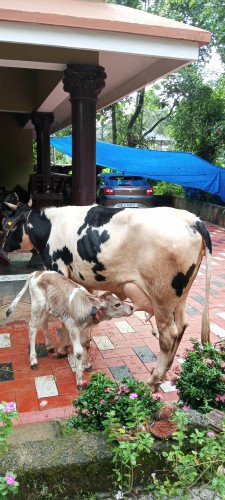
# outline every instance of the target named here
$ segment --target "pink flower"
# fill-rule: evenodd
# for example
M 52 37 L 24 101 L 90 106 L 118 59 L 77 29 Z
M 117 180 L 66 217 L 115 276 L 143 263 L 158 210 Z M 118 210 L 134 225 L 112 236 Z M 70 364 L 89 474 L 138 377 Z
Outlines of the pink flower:
M 207 433 L 207 436 L 213 438 L 215 437 L 215 433 L 210 431 L 210 432 Z
M 223 360 L 220 365 L 223 370 L 225 370 L 225 363 Z
M 15 481 L 14 475 L 13 477 L 11 474 L 6 474 L 5 478 L 4 478 L 7 484 L 11 486 L 14 485 Z
M 105 403 L 105 399 L 101 399 L 103 400 L 100 400 L 100 404 L 101 404 Z
M 158 392 L 153 393 L 151 394 L 153 399 L 160 401 L 164 400 L 163 399 L 162 395 Z
M 217 401 L 220 402 L 218 401 L 225 402 L 225 394 L 221 395 L 217 395 L 215 399 L 215 401 Z
M 111 387 L 107 387 L 104 392 L 106 393 L 110 393 L 111 392 L 115 390 Z
M 214 365 L 214 361 L 208 358 L 207 358 L 202 361 L 208 366 L 213 366 Z
M 129 396 L 130 399 L 133 400 L 137 398 L 138 398 L 138 394 L 134 393 L 130 393 Z
M 184 410 L 182 411 L 188 412 L 190 410 L 190 406 L 184 405 L 182 409 Z
M 116 401 L 119 399 L 119 396 L 115 396 L 113 400 Z
M 225 468 L 219 467 L 218 470 L 218 472 L 221 472 L 225 474 Z
M 123 393 L 129 393 L 130 391 L 128 387 L 124 384 L 122 384 L 119 389 L 118 392 L 119 395 Z
M 9 402 L 11 403 L 7 403 L 2 409 L 3 412 L 6 413 L 10 413 L 10 412 L 15 410 L 16 408 L 16 403 L 14 402 Z

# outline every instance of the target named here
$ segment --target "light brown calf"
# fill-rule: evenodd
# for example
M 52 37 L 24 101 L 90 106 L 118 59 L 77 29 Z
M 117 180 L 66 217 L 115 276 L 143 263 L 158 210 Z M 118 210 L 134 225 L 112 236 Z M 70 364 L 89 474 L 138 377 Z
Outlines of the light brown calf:
M 41 326 L 44 332 L 46 341 L 46 347 L 49 352 L 55 351 L 48 330 L 48 315 L 50 313 L 59 318 L 67 328 L 76 360 L 76 379 L 78 388 L 82 386 L 83 370 L 90 368 L 87 348 L 89 347 L 87 334 L 90 329 L 95 323 L 115 317 L 129 316 L 133 313 L 133 306 L 123 302 L 114 295 L 109 292 L 104 293 L 98 297 L 91 295 L 87 290 L 65 277 L 54 271 L 45 271 L 41 272 L 35 272 L 30 275 L 21 291 L 6 311 L 8 317 L 14 310 L 20 300 L 29 288 L 31 300 L 31 319 L 29 325 L 30 349 L 30 358 L 31 368 L 35 370 L 38 366 L 35 345 L 35 341 L 38 328 Z M 64 339 L 64 342 L 68 343 L 68 339 Z

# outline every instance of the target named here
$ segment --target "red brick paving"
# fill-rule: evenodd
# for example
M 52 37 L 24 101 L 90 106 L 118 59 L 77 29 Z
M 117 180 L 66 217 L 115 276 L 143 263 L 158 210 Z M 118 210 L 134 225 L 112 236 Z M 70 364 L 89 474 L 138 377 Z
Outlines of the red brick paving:
M 14 380 L 0 381 L 0 400 L 11 401 L 16 401 L 18 411 L 21 419 L 15 424 L 22 425 L 26 423 L 39 422 L 71 415 L 73 411 L 72 402 L 79 393 L 76 388 L 74 375 L 67 359 L 54 359 L 51 353 L 47 356 L 39 358 L 39 367 L 37 371 L 31 370 L 29 364 L 28 337 L 28 325 L 23 321 L 0 327 L 0 334 L 10 333 L 11 347 L 0 347 L 0 368 L 3 363 L 12 363 Z M 150 349 L 157 357 L 159 353 L 159 347 L 157 339 L 151 333 L 149 324 L 135 315 L 130 318 L 123 318 L 136 332 L 122 334 L 112 320 L 98 325 L 92 332 L 93 337 L 101 335 L 108 336 L 115 349 L 100 351 L 94 342 L 91 343 L 90 355 L 94 369 L 103 371 L 112 378 L 111 368 L 127 367 L 132 375 L 139 380 L 147 381 L 151 370 L 155 366 L 155 362 L 143 362 L 136 354 L 133 348 L 138 347 L 146 348 L 146 353 Z M 217 313 L 225 312 L 225 229 L 211 224 L 207 224 L 213 243 L 213 262 L 217 264 L 212 266 L 211 290 L 216 295 L 210 295 L 210 317 L 211 323 L 223 329 L 225 339 L 225 318 L 221 318 Z M 177 354 L 176 358 L 180 358 L 186 349 L 191 346 L 190 337 L 200 338 L 201 322 L 201 314 L 203 306 L 200 302 L 204 298 L 205 276 L 204 262 L 199 273 L 204 273 L 197 276 L 188 297 L 187 304 L 191 307 L 187 315 L 189 326 L 185 333 Z M 35 385 L 35 377 L 53 375 L 59 395 L 38 398 Z M 51 322 L 50 327 L 50 332 L 55 344 L 59 345 L 59 338 L 57 329 L 61 326 L 60 322 Z M 173 401 L 178 399 L 176 391 L 164 392 L 159 389 L 165 401 Z M 44 334 L 40 331 L 37 337 L 37 344 L 44 343 Z M 215 333 L 211 333 L 211 342 L 217 342 L 221 338 Z M 91 373 L 85 373 L 85 378 L 87 381 Z M 171 371 L 167 379 L 171 379 Z M 215 259 L 218 255 L 222 260 Z

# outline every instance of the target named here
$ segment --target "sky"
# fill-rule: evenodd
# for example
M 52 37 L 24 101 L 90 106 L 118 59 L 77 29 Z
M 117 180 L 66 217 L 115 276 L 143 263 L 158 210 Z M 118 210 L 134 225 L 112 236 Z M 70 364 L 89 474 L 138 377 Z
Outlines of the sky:
M 210 61 L 205 65 L 203 73 L 205 82 L 215 80 L 219 78 L 224 72 L 225 71 L 223 65 L 222 65 L 220 57 L 215 48 L 212 48 L 212 55 Z

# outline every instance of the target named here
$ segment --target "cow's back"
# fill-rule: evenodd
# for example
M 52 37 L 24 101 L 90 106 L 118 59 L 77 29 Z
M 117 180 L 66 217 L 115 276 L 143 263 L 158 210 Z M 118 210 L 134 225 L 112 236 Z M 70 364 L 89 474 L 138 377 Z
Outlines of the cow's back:
M 116 290 L 127 282 L 135 282 L 145 289 L 146 281 L 153 281 L 158 272 L 173 275 L 173 269 L 183 272 L 189 268 L 191 263 L 197 263 L 201 242 L 201 237 L 192 227 L 197 219 L 195 215 L 189 212 L 166 207 L 161 207 L 149 209 L 117 209 L 94 206 L 92 207 L 65 207 L 45 210 L 46 216 L 51 220 L 51 231 L 48 243 L 50 256 L 53 268 L 66 274 L 66 269 L 72 279 L 88 288 L 99 289 Z

